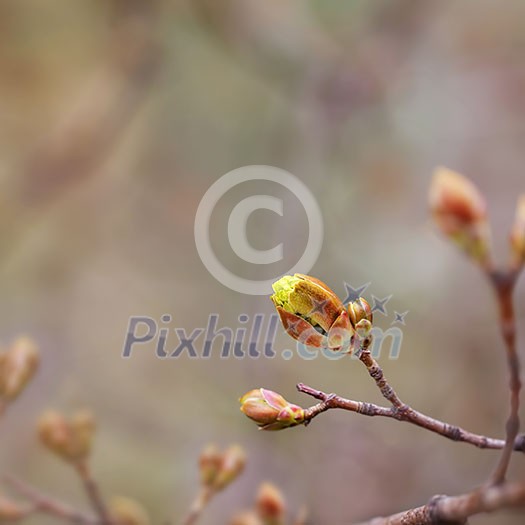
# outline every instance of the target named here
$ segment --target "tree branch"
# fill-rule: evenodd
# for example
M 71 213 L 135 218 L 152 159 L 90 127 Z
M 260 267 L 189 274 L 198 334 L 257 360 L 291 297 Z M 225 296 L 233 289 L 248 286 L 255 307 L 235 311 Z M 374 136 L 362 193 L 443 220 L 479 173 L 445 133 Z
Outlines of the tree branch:
M 428 504 L 387 517 L 376 518 L 358 525 L 455 525 L 462 525 L 466 523 L 469 517 L 482 513 L 489 513 L 504 508 L 519 506 L 525 506 L 525 483 L 511 483 L 507 482 L 496 486 L 490 486 L 475 490 L 469 493 L 457 496 L 435 496 Z
M 507 272 L 492 271 L 488 275 L 495 291 L 498 302 L 500 317 L 500 328 L 505 344 L 509 375 L 510 405 L 510 411 L 506 425 L 506 443 L 497 466 L 490 479 L 490 483 L 495 484 L 502 483 L 505 479 L 512 453 L 512 446 L 518 434 L 520 426 L 519 412 L 521 384 L 520 375 L 520 362 L 516 346 L 516 326 L 513 299 L 513 293 L 519 272 L 511 270 Z
M 375 404 L 346 399 L 335 394 L 328 394 L 299 383 L 296 389 L 321 401 L 319 403 L 305 410 L 305 424 L 309 424 L 318 415 L 330 409 L 340 409 L 368 416 L 380 416 L 410 423 L 452 440 L 467 443 L 482 449 L 503 449 L 505 445 L 505 440 L 492 438 L 470 432 L 464 429 L 433 418 L 415 410 L 407 405 L 403 405 L 402 408 L 380 406 Z M 515 438 L 513 450 L 525 453 L 525 435 L 520 435 Z

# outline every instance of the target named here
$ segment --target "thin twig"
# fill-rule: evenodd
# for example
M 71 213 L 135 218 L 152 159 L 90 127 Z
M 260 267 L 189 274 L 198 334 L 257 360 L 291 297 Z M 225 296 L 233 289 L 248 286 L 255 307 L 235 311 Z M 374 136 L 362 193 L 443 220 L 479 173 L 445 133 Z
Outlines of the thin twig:
M 387 517 L 375 518 L 359 525 L 417 525 L 456 524 L 461 525 L 466 523 L 468 518 L 477 514 L 493 512 L 499 509 L 525 505 L 525 483 L 510 483 L 506 482 L 496 486 L 490 486 L 457 496 L 435 496 L 428 504 Z
M 187 515 L 181 524 L 185 525 L 194 525 L 197 521 L 205 508 L 215 493 L 215 491 L 210 487 L 203 486 L 195 499 Z
M 371 342 L 371 337 L 367 337 L 360 343 L 359 356 L 360 361 L 365 365 L 369 374 L 374 380 L 384 398 L 390 402 L 392 406 L 401 411 L 408 410 L 409 407 L 404 403 L 401 400 L 395 391 L 388 382 L 380 366 L 370 353 L 369 349 Z
M 455 441 L 467 443 L 482 449 L 503 449 L 505 445 L 505 440 L 492 438 L 470 432 L 460 427 L 449 424 L 426 415 L 406 405 L 402 408 L 392 407 L 386 407 L 370 403 L 346 399 L 335 394 L 328 394 L 299 383 L 296 389 L 321 401 L 319 403 L 305 410 L 305 423 L 307 424 L 318 415 L 330 409 L 341 409 L 368 416 L 380 416 L 410 423 Z M 525 452 L 525 435 L 516 436 L 514 444 L 514 451 Z
M 510 410 L 506 425 L 506 444 L 496 468 L 490 479 L 490 483 L 495 484 L 502 483 L 505 479 L 512 453 L 512 446 L 519 431 L 520 425 L 519 413 L 521 384 L 520 373 L 520 362 L 516 346 L 516 326 L 513 299 L 513 294 L 519 271 L 499 272 L 494 271 L 488 274 L 495 291 L 498 301 L 501 331 L 505 344 L 509 374 L 510 406 Z
M 85 525 L 99 525 L 100 523 L 98 519 L 75 509 L 48 495 L 35 488 L 12 475 L 5 475 L 3 479 L 12 489 L 25 498 L 33 505 L 30 513 L 41 512 L 54 516 L 72 524 Z
M 111 525 L 112 521 L 110 517 L 105 503 L 100 492 L 97 482 L 93 478 L 90 467 L 87 461 L 80 461 L 75 464 L 75 468 L 83 484 L 89 500 L 94 510 L 99 517 L 101 525 Z

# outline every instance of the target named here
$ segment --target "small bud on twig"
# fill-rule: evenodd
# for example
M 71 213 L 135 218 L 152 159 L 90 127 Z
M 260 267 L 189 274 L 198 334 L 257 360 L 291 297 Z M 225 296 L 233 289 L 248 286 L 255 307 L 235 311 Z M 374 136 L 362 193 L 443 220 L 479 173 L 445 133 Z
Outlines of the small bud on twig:
M 245 415 L 257 423 L 260 429 L 265 430 L 279 430 L 303 424 L 305 415 L 304 409 L 287 401 L 278 393 L 263 388 L 259 388 L 250 391 L 240 398 L 241 410 Z
M 212 485 L 220 470 L 223 455 L 215 444 L 208 444 L 202 451 L 199 457 L 199 466 L 201 482 L 202 485 L 207 486 Z
M 435 221 L 442 233 L 460 246 L 470 257 L 484 265 L 489 263 L 489 231 L 487 220 L 486 204 L 483 197 L 475 185 L 461 174 L 441 167 L 436 169 L 431 186 L 429 198 L 431 211 Z
M 366 319 L 369 323 L 373 323 L 373 315 L 372 308 L 368 302 L 364 298 L 360 297 L 355 301 L 351 301 L 347 307 L 349 315 L 350 321 L 354 329 L 359 322 Z
M 39 357 L 36 345 L 30 338 L 24 337 L 20 337 L 14 341 L 8 350 L 4 353 L 0 355 L 0 396 L 9 401 L 13 401 L 22 391 L 37 370 L 39 362 Z
M 151 522 L 147 512 L 141 504 L 127 497 L 114 497 L 110 503 L 110 515 L 112 522 L 116 525 L 151 525 Z
M 282 524 L 285 514 L 285 502 L 282 494 L 279 489 L 270 483 L 263 483 L 259 489 L 256 500 L 256 509 L 258 514 L 265 524 L 272 525 Z
M 286 331 L 293 338 L 308 346 L 338 350 L 349 345 L 353 330 L 346 310 L 343 304 L 336 294 L 321 281 L 313 277 L 296 273 L 294 276 L 285 276 L 273 284 L 274 293 L 271 297 Z
M 239 445 L 232 445 L 223 453 L 221 465 L 216 477 L 213 482 L 213 489 L 217 491 L 222 490 L 235 480 L 243 471 L 246 463 L 246 456 L 244 450 Z
M 91 413 L 86 411 L 78 412 L 70 419 L 66 419 L 62 414 L 53 411 L 49 411 L 40 418 L 38 425 L 38 432 L 41 442 L 50 450 L 66 461 L 77 462 L 82 460 L 90 455 L 95 429 L 95 422 Z
M 525 263 L 525 193 L 519 197 L 519 198 L 516 210 L 515 220 L 512 228 L 510 237 L 512 252 L 517 265 L 520 266 Z

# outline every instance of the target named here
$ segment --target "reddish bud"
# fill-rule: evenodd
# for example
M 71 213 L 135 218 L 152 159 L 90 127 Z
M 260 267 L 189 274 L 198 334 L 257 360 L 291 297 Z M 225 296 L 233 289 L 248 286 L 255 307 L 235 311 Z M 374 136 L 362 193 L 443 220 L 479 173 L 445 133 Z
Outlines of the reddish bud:
M 257 423 L 260 429 L 265 430 L 279 430 L 304 423 L 304 409 L 287 401 L 278 393 L 263 388 L 259 388 L 246 393 L 240 400 L 241 405 L 240 409 L 245 415 Z
M 437 168 L 431 186 L 429 198 L 431 211 L 438 228 L 448 237 L 458 244 L 469 256 L 482 263 L 486 263 L 489 255 L 489 231 L 487 221 L 486 205 L 483 197 L 475 185 L 462 175 L 445 168 Z
M 272 483 L 263 483 L 259 489 L 256 500 L 256 506 L 257 514 L 260 516 L 264 523 L 275 525 L 282 523 L 285 515 L 285 502 L 282 493 Z

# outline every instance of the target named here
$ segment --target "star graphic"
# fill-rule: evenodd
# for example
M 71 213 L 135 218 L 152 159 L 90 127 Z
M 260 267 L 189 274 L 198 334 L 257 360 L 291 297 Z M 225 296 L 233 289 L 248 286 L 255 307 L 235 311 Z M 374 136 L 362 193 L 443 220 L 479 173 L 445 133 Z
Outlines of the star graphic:
M 290 321 L 286 327 L 286 331 L 291 335 L 299 336 L 300 334 L 298 328 L 297 328 L 299 324 L 303 321 L 299 318 L 298 318 L 294 321 Z
M 318 300 L 312 297 L 312 301 L 313 305 L 312 310 L 308 313 L 308 317 L 311 317 L 313 314 L 318 313 L 322 315 L 325 315 L 327 306 L 329 301 L 327 299 L 323 300 Z
M 399 324 L 406 325 L 405 320 L 406 315 L 410 312 L 408 311 L 406 311 L 402 313 L 396 312 L 398 311 L 394 311 L 395 317 L 394 321 L 390 324 Z
M 392 295 L 390 295 L 382 299 L 380 299 L 372 295 L 373 303 L 372 312 L 378 311 L 382 313 L 383 315 L 387 316 L 388 314 L 387 310 L 385 306 L 392 297 Z
M 353 288 L 351 285 L 344 281 L 345 292 L 347 296 L 343 302 L 346 306 L 349 302 L 355 302 L 358 298 L 362 296 L 371 283 L 369 282 L 357 288 Z

